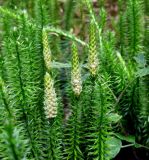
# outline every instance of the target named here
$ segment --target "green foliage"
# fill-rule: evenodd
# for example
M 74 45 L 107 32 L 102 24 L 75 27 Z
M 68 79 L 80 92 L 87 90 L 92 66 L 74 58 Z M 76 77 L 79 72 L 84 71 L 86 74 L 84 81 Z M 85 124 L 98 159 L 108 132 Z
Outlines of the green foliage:
M 80 117 L 81 119 L 80 110 L 81 110 L 80 97 L 77 97 L 73 95 L 72 97 L 71 104 L 71 114 L 66 125 L 65 133 L 64 150 L 64 155 L 65 159 L 80 160 L 84 159 L 83 158 L 83 155 L 81 150 L 80 149 L 80 139 L 81 135 L 80 130 Z
M 110 16 L 106 8 L 104 8 L 106 1 L 93 2 L 89 0 L 75 1 L 71 0 L 63 1 L 52 0 L 48 1 L 42 0 L 33 1 L 23 1 L 3 2 L 0 8 L 0 53 L 0 129 L 0 159 L 17 160 L 23 159 L 34 160 L 41 160 L 45 159 L 54 160 L 109 160 L 114 158 L 122 148 L 130 147 L 141 148 L 147 160 L 147 152 L 149 145 L 149 81 L 148 77 L 149 73 L 148 40 L 148 2 L 145 0 L 130 0 L 126 1 L 120 0 L 118 4 L 119 8 L 118 23 L 116 22 L 113 30 L 107 26 L 107 20 Z M 90 25 L 89 30 L 83 29 L 79 26 L 77 21 L 80 17 L 84 27 Z M 99 16 L 96 16 L 98 4 L 99 6 Z M 51 78 L 44 80 L 47 75 Z M 122 145 L 123 140 L 127 145 Z M 83 36 L 85 40 L 78 38 Z M 72 56 L 72 62 L 69 61 Z
M 129 6 L 125 9 L 127 9 L 127 15 L 128 31 L 128 35 L 127 33 L 128 37 L 127 42 L 129 46 L 128 47 L 128 55 L 129 53 L 131 57 L 133 57 L 139 53 L 142 49 L 142 44 L 143 28 L 144 23 L 143 18 L 143 12 L 142 1 L 140 0 L 129 0 L 127 6 Z
M 89 144 L 89 157 L 95 159 L 104 160 L 109 159 L 109 152 L 108 154 L 109 147 L 107 143 L 106 142 L 109 137 L 108 137 L 110 129 L 110 123 L 111 123 L 108 118 L 109 111 L 110 109 L 110 105 L 112 105 L 110 98 L 110 95 L 106 94 L 107 93 L 106 88 L 108 86 L 101 85 L 100 82 L 96 81 L 95 82 L 95 86 L 93 96 L 94 97 L 92 101 L 93 120 L 91 122 L 91 128 L 90 126 L 91 133 L 88 134 L 89 140 L 91 144 Z M 95 101 L 94 99 L 95 97 Z M 107 116 L 105 116 L 106 114 Z
M 0 82 L 1 96 L 0 94 L 1 104 L 1 111 L 2 115 L 0 121 L 1 119 L 0 136 L 0 149 L 1 153 L 0 157 L 3 159 L 24 159 L 24 158 L 26 159 L 30 149 L 27 137 L 25 140 L 25 134 L 24 136 L 25 131 L 23 128 L 22 124 L 19 125 L 21 126 L 15 126 L 16 124 L 16 118 L 15 114 L 19 113 L 17 112 L 19 111 L 13 108 L 9 108 L 9 106 L 8 104 L 10 103 L 8 99 L 8 90 L 1 77 Z
M 65 10 L 65 29 L 68 30 L 69 30 L 72 24 L 73 14 L 74 7 L 76 2 L 74 1 L 76 0 L 67 0 L 65 8 L 66 12 Z

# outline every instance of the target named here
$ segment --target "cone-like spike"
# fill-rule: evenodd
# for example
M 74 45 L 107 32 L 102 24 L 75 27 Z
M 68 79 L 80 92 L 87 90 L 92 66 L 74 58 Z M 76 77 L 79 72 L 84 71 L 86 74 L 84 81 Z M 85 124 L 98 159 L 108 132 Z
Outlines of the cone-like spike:
M 43 29 L 42 35 L 43 47 L 43 53 L 45 65 L 47 69 L 50 69 L 51 57 L 51 52 L 48 40 L 48 35 L 46 31 L 46 30 Z
M 97 72 L 98 68 L 98 64 L 99 64 L 97 52 L 96 45 L 96 27 L 94 23 L 92 21 L 90 24 L 89 39 L 89 50 L 88 63 L 88 67 L 92 76 L 95 76 Z
M 71 82 L 73 90 L 76 95 L 80 95 L 80 94 L 82 90 L 82 86 L 81 75 L 79 63 L 79 60 L 77 48 L 74 42 L 72 45 L 72 65 L 71 78 Z
M 54 84 L 53 80 L 48 72 L 46 72 L 44 79 L 44 85 L 45 89 L 44 94 L 44 105 L 45 113 L 47 118 L 52 118 L 56 117 L 57 113 L 57 106 L 58 106 L 56 93 L 55 91 Z

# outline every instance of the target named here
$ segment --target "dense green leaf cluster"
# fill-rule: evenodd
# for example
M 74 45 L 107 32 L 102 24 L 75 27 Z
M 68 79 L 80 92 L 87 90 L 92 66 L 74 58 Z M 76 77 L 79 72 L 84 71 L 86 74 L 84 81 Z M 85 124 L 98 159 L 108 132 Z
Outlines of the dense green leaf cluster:
M 145 0 L 119 0 L 117 5 L 119 6 L 118 21 L 112 31 L 108 26 L 108 13 L 104 7 L 105 1 L 98 1 L 96 5 L 99 5 L 99 12 L 97 17 L 94 6 L 90 0 L 73 1 L 69 0 L 64 1 L 52 0 L 47 1 L 43 0 L 14 1 L 11 3 L 6 0 L 0 8 L 0 104 L 0 159 L 13 160 L 60 160 L 64 159 L 69 160 L 109 160 L 114 158 L 122 148 L 132 146 L 138 148 L 144 148 L 145 158 L 148 156 L 147 151 L 149 147 L 149 72 L 148 36 L 149 34 L 148 25 L 148 16 L 149 3 Z M 85 29 L 79 32 L 81 38 L 70 32 L 76 28 L 80 20 Z M 49 75 L 51 82 L 44 79 L 45 75 Z M 55 112 L 51 110 L 50 106 L 54 106 Z M 85 33 L 86 40 L 81 40 Z M 125 146 L 122 145 L 122 141 L 127 142 Z M 76 19 L 81 16 L 78 23 Z M 86 30 L 85 25 L 90 27 Z M 42 39 L 45 35 L 46 39 Z M 53 118 L 50 114 L 54 114 Z

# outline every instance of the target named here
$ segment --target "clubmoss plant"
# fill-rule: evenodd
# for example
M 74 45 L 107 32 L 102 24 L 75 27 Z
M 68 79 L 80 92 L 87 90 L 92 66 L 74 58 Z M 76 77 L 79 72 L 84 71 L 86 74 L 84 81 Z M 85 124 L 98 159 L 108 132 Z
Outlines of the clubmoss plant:
M 46 106 L 44 106 L 46 117 L 47 118 L 52 118 L 56 117 L 57 113 L 57 99 L 54 87 L 54 84 L 52 79 L 49 73 L 47 71 L 44 78 L 44 89 L 45 87 L 44 96 L 44 105 Z
M 48 39 L 48 35 L 47 31 L 43 29 L 42 35 L 43 45 L 43 54 L 44 58 L 45 66 L 48 70 L 50 70 L 51 58 L 51 52 Z
M 143 21 L 148 19 L 148 14 L 147 10 L 148 6 L 147 0 L 129 0 L 125 1 L 119 0 L 119 12 L 117 17 L 120 21 L 115 20 L 114 27 L 109 28 L 107 21 L 109 16 L 104 3 L 108 1 L 93 1 L 88 0 L 76 1 L 70 0 L 64 1 L 52 0 L 48 1 L 42 0 L 38 0 L 34 1 L 30 0 L 24 2 L 15 0 L 13 5 L 9 0 L 2 1 L 2 6 L 0 6 L 0 95 L 0 159 L 20 160 L 24 159 L 29 160 L 41 160 L 45 159 L 52 160 L 107 160 L 114 159 L 117 153 L 125 147 L 132 147 L 136 157 L 146 160 L 148 155 L 147 151 L 149 143 L 148 135 L 149 131 L 149 123 L 148 118 L 149 112 L 148 105 L 149 107 L 148 53 L 148 21 Z M 124 146 L 120 139 L 127 140 L 130 144 Z M 81 26 L 87 26 L 88 23 L 90 27 L 87 33 L 86 27 L 80 31 Z M 134 147 L 141 147 L 141 150 L 137 149 Z M 74 28 L 73 33 L 71 33 L 71 28 Z M 78 12 L 74 11 L 75 6 Z M 129 135 L 136 138 L 129 138 Z M 80 39 L 82 34 L 84 38 Z M 143 155 L 145 158 L 139 157 Z
M 74 42 L 72 45 L 72 65 L 71 78 L 71 82 L 73 90 L 76 95 L 80 95 L 80 94 L 82 90 L 82 84 L 81 75 L 79 63 L 78 53 L 77 48 Z
M 88 66 L 89 70 L 93 77 L 94 76 L 95 76 L 97 72 L 99 63 L 98 58 L 97 52 L 97 48 L 95 47 L 97 47 L 96 42 L 96 27 L 94 23 L 92 22 L 90 23 L 89 38 L 89 47 L 88 62 Z

